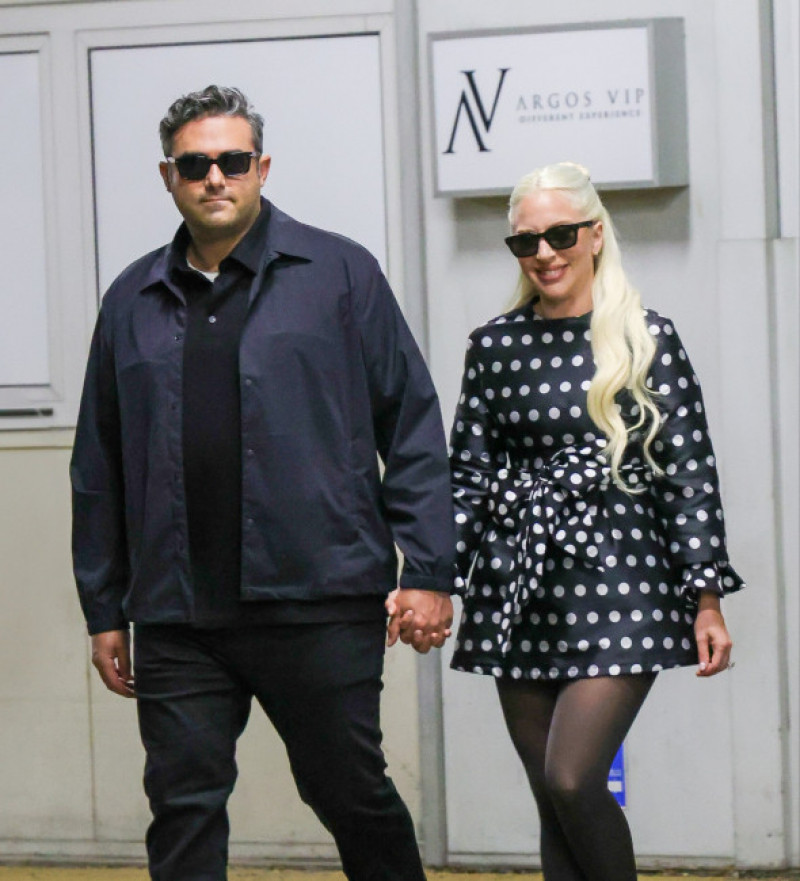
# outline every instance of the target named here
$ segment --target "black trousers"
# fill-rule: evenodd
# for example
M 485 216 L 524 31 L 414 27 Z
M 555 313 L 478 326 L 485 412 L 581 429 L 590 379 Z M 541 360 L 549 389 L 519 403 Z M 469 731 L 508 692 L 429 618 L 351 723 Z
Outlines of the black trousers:
M 146 752 L 145 789 L 154 816 L 146 837 L 152 881 L 225 881 L 229 830 L 226 805 L 236 778 L 235 745 L 246 724 L 253 696 L 259 702 L 284 742 L 300 797 L 311 807 L 336 841 L 346 878 L 359 881 L 425 881 L 410 815 L 386 772 L 379 718 L 385 636 L 384 623 L 377 622 L 258 626 L 205 631 L 177 625 L 135 627 L 134 661 L 140 730 Z

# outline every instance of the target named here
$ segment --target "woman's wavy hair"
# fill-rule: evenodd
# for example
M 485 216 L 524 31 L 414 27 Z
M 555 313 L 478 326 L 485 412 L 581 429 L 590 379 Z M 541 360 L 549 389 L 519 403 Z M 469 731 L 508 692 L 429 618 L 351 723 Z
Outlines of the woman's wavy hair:
M 562 192 L 586 219 L 603 222 L 603 242 L 600 252 L 594 257 L 593 308 L 591 320 L 591 344 L 595 370 L 587 396 L 588 414 L 607 438 L 606 455 L 615 484 L 630 493 L 642 490 L 626 484 L 620 472 L 620 468 L 631 433 L 644 433 L 643 448 L 645 459 L 657 474 L 661 472 L 651 453 L 652 442 L 660 427 L 660 414 L 654 400 L 657 393 L 647 387 L 646 380 L 656 349 L 655 343 L 648 329 L 638 291 L 630 284 L 623 269 L 620 250 L 612 222 L 593 185 L 585 168 L 572 162 L 560 162 L 534 170 L 519 181 L 510 197 L 508 218 L 513 229 L 519 202 L 536 191 L 552 189 Z M 528 303 L 538 292 L 526 274 L 521 272 L 512 306 L 518 307 Z M 634 410 L 636 422 L 630 426 L 625 424 L 615 397 L 626 388 L 638 406 Z

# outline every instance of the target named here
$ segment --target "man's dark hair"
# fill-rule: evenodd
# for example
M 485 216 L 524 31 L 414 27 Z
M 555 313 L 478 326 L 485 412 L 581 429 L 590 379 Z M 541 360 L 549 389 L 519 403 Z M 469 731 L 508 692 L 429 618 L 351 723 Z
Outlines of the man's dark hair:
M 263 148 L 263 117 L 256 112 L 247 98 L 239 89 L 214 85 L 209 85 L 204 90 L 189 93 L 177 99 L 169 108 L 159 127 L 160 139 L 165 158 L 172 155 L 173 139 L 178 130 L 193 120 L 214 116 L 225 116 L 245 118 L 251 126 L 254 150 L 260 154 Z

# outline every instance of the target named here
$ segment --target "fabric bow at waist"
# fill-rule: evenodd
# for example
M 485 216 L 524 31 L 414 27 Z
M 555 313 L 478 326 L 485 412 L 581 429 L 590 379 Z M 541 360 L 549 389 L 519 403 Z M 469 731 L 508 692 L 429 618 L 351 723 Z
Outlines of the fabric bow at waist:
M 489 508 L 496 521 L 507 529 L 515 529 L 517 541 L 516 577 L 509 582 L 498 637 L 503 654 L 509 651 L 512 626 L 531 597 L 539 588 L 544 574 L 549 544 L 556 545 L 570 556 L 580 560 L 602 572 L 600 545 L 610 542 L 610 516 L 602 495 L 612 483 L 610 466 L 602 454 L 606 442 L 600 438 L 596 442 L 562 448 L 536 472 L 501 470 L 492 486 Z M 651 479 L 650 471 L 639 462 L 631 462 L 620 469 L 622 478 L 630 485 L 641 486 Z

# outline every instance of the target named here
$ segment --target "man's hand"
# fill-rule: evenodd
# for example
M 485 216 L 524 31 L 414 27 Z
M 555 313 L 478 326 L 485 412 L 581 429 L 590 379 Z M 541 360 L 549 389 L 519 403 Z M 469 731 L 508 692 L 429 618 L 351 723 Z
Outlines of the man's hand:
M 135 697 L 130 650 L 130 638 L 128 630 L 114 630 L 96 634 L 91 637 L 92 663 L 98 671 L 104 683 L 109 690 L 124 697 Z
M 451 634 L 451 627 L 453 616 L 453 607 L 449 595 L 435 591 L 398 588 L 389 595 L 386 602 L 386 607 L 389 618 L 387 629 L 387 645 L 391 647 L 400 639 L 403 643 L 410 644 L 420 653 L 427 653 L 432 647 L 440 648 Z

